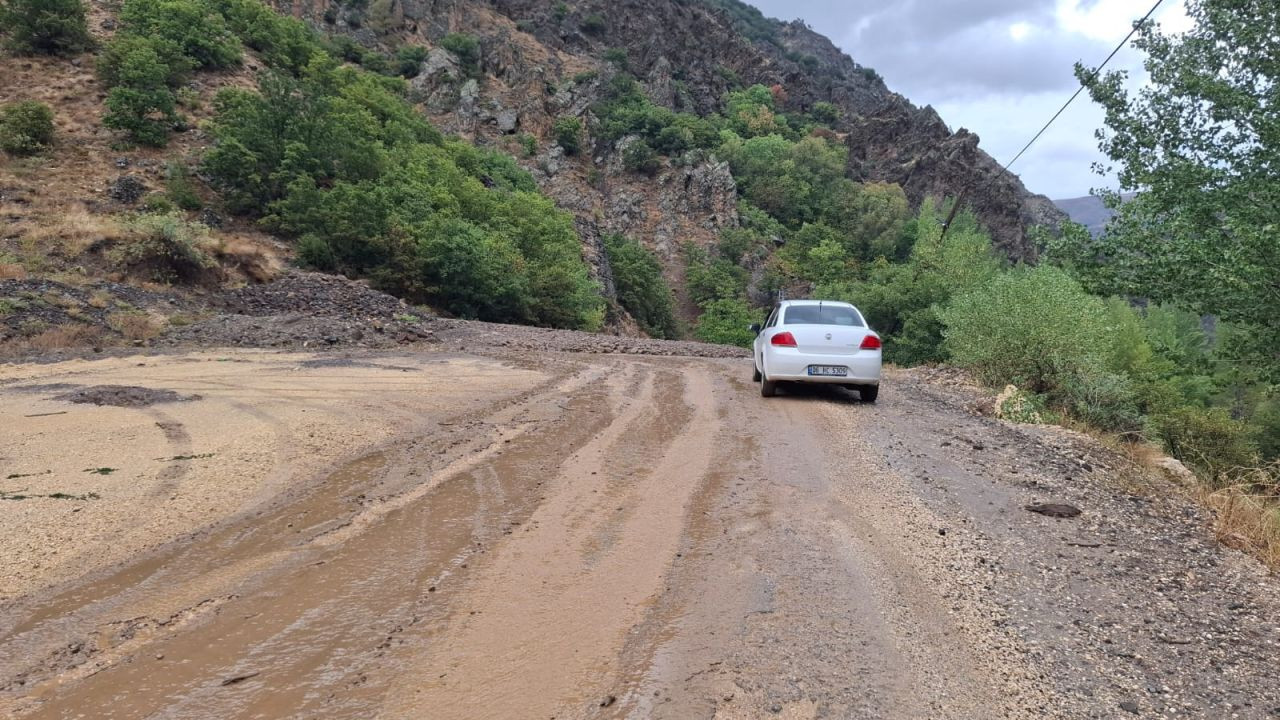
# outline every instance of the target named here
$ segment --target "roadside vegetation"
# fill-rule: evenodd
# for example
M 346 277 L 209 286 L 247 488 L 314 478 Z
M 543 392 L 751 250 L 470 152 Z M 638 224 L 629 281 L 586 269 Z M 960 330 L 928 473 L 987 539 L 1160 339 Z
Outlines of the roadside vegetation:
M 822 112 L 794 119 L 776 111 L 776 94 L 758 85 L 726 98 L 726 118 L 712 119 L 719 136 L 713 154 L 729 162 L 740 191 L 742 227 L 724 232 L 717 248 L 687 248 L 687 291 L 705 310 L 696 331 L 702 340 L 748 345 L 752 337 L 737 328 L 763 318 L 763 306 L 778 290 L 854 301 L 886 339 L 886 359 L 899 364 L 947 363 L 963 367 L 991 386 L 1015 385 L 1025 418 L 1071 424 L 1159 445 L 1197 472 L 1227 538 L 1280 566 L 1280 324 L 1279 262 L 1276 254 L 1278 118 L 1267 90 L 1279 79 L 1272 55 L 1261 51 L 1280 28 L 1280 9 L 1268 9 L 1260 20 L 1243 9 L 1211 11 L 1200 1 L 1189 6 L 1198 28 L 1183 38 L 1163 37 L 1154 26 L 1143 28 L 1138 45 L 1147 52 L 1154 85 L 1131 98 L 1115 74 L 1093 80 L 1083 67 L 1078 74 L 1108 114 L 1103 148 L 1119 166 L 1124 191 L 1141 191 L 1131 204 L 1110 198 L 1119 213 L 1103 237 L 1095 240 L 1080 226 L 1069 225 L 1058 235 L 1040 234 L 1048 261 L 1036 267 L 1013 266 L 992 248 L 989 234 L 963 208 L 944 236 L 942 226 L 951 206 L 928 200 L 913 214 L 897 186 L 853 183 L 844 177 L 845 147 L 828 139 Z M 1220 67 L 1241 68 L 1222 78 Z

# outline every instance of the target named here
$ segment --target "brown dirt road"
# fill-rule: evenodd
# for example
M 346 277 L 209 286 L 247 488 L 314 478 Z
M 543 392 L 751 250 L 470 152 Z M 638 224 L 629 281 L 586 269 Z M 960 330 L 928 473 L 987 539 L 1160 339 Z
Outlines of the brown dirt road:
M 764 718 L 1273 717 L 1280 715 L 1280 585 L 1251 560 L 1213 543 L 1205 516 L 1164 485 L 1135 486 L 1111 454 L 1066 430 L 1010 425 L 974 412 L 977 393 L 930 372 L 892 373 L 878 405 L 863 405 L 848 391 L 798 392 L 760 399 L 745 360 L 475 348 L 331 357 L 295 354 L 170 355 L 0 368 L 1 466 L 51 472 L 5 482 L 34 496 L 92 478 L 97 498 L 2 500 L 6 589 L 0 611 L 0 715 L 37 718 Z M 124 408 L 72 405 L 53 396 L 106 383 L 200 395 L 189 402 Z M 1036 501 L 1070 502 L 1085 510 L 1079 518 L 1057 520 L 1023 510 Z M 210 454 L 178 477 L 152 457 Z M 132 475 L 83 475 L 113 458 Z M 188 439 L 175 446 L 163 423 L 180 424 Z

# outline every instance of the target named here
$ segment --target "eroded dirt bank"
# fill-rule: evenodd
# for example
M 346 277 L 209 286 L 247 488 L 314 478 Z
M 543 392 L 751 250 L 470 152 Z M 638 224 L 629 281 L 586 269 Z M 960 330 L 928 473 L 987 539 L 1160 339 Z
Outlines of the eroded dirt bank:
M 975 395 L 927 372 L 894 373 L 875 407 L 844 391 L 794 393 L 762 400 L 743 360 L 570 353 L 491 341 L 479 332 L 429 351 L 347 357 L 258 354 L 144 357 L 4 369 L 5 425 L 4 463 L 47 458 L 52 473 L 17 480 L 34 495 L 72 477 L 101 481 L 94 500 L 39 498 L 5 501 L 5 542 L 45 568 L 23 576 L 6 552 L 9 597 L 0 608 L 0 712 L 24 717 L 757 718 L 1273 717 L 1280 712 L 1274 669 L 1280 661 L 1280 584 L 1241 555 L 1213 544 L 1205 518 L 1168 488 L 1129 480 L 1114 457 L 1067 431 L 1008 425 L 972 412 Z M 68 384 L 140 386 L 200 399 L 127 408 L 55 401 Z M 120 545 L 101 552 L 62 517 L 101 513 L 91 526 Z M 1026 504 L 1070 502 L 1083 514 L 1062 520 L 1025 511 Z M 181 422 L 192 442 L 173 448 L 156 422 Z M 121 471 L 99 476 L 82 469 L 113 465 Z M 210 453 L 185 462 L 149 460 Z

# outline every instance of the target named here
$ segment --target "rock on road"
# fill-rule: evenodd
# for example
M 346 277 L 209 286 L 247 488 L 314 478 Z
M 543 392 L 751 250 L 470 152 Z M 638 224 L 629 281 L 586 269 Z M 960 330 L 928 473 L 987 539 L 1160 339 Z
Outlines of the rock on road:
M 217 357 L 175 354 L 0 370 L 6 437 L 0 462 L 50 471 L 5 490 L 54 488 L 61 471 L 111 459 L 75 455 L 127 431 L 136 445 L 122 456 L 206 457 L 183 475 L 169 467 L 117 480 L 102 477 L 101 498 L 81 503 L 35 498 L 2 527 L 10 551 L 0 615 L 0 715 L 27 718 L 1099 718 L 1132 717 L 1264 718 L 1280 716 L 1280 584 L 1249 558 L 1215 544 L 1202 511 L 1156 480 L 1140 481 L 1116 457 L 1087 438 L 1060 429 L 1010 425 L 974 411 L 977 395 L 938 371 L 891 372 L 877 406 L 843 390 L 795 391 L 766 401 L 750 381 L 748 360 L 520 350 L 498 348 L 336 357 L 239 352 Z M 53 399 L 75 386 L 140 386 L 194 397 L 189 402 L 128 408 L 90 407 Z M 1050 518 L 1024 509 L 1038 502 L 1068 503 L 1084 510 L 1077 518 Z M 90 519 L 102 551 L 88 552 L 76 539 Z M 23 545 L 17 536 L 37 530 L 46 541 Z

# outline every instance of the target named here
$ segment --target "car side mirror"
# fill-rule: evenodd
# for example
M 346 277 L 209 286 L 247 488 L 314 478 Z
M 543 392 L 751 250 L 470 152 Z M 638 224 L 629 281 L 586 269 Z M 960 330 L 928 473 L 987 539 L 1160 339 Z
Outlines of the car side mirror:
M 757 323 L 749 325 L 749 329 L 753 334 L 757 335 L 761 332 L 762 326 Z

